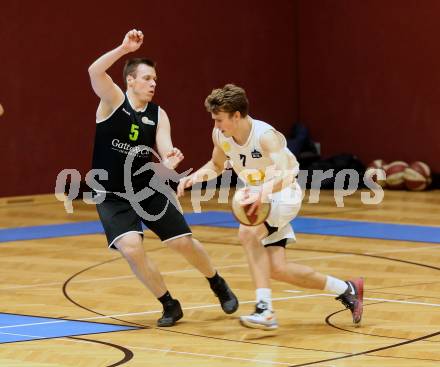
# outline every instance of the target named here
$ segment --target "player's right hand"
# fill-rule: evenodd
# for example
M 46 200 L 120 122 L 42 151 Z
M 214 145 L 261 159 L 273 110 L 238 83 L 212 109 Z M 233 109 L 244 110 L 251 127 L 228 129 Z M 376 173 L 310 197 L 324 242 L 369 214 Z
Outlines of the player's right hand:
M 247 215 L 253 215 L 255 211 L 256 213 L 261 205 L 261 192 L 257 191 L 252 191 L 248 188 L 244 188 L 239 190 L 238 189 L 237 196 L 238 202 L 240 206 L 249 208 L 247 210 Z
M 193 175 L 190 175 L 180 179 L 177 189 L 177 196 L 180 197 L 184 196 L 184 192 L 186 188 L 188 188 L 192 186 L 194 182 L 193 181 Z
M 128 51 L 129 52 L 133 52 L 140 48 L 143 42 L 144 35 L 143 35 L 142 31 L 134 29 L 132 30 L 131 30 L 126 34 L 122 43 L 122 47 Z

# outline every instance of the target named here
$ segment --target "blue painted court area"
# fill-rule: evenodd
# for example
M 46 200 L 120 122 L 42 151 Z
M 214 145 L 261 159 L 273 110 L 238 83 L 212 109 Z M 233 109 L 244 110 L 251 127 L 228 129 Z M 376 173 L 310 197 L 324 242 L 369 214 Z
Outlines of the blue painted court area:
M 393 240 L 430 243 L 440 243 L 440 227 L 382 223 L 359 221 L 314 218 L 306 217 L 296 217 L 292 224 L 296 233 L 349 237 L 381 239 L 382 240 Z M 81 235 L 103 233 L 103 229 L 99 221 L 94 221 L 90 222 L 82 222 L 63 224 L 0 229 L 0 242 L 4 242 Z M 200 213 L 186 213 L 185 217 L 190 225 L 195 225 L 234 228 L 238 227 L 238 224 L 230 212 L 211 211 Z
M 50 318 L 11 314 L 0 313 L 0 343 L 5 343 L 55 338 L 91 334 L 105 333 L 130 330 L 135 330 L 140 329 L 136 327 L 90 322 Z
M 440 227 L 412 225 L 394 224 L 358 221 L 327 219 L 304 217 L 297 217 L 291 223 L 296 233 L 336 236 L 346 237 L 369 238 L 387 240 L 393 240 L 417 242 L 440 243 Z M 232 214 L 221 212 L 210 212 L 211 226 L 234 228 L 239 226 L 235 220 Z M 189 225 L 197 225 L 197 218 L 188 218 Z
M 5 242 L 23 240 L 27 240 L 48 238 L 83 235 L 90 234 L 103 233 L 103 229 L 101 223 L 98 221 L 90 221 L 88 222 L 80 222 L 63 224 L 22 227 L 6 229 L 0 229 L 0 242 Z

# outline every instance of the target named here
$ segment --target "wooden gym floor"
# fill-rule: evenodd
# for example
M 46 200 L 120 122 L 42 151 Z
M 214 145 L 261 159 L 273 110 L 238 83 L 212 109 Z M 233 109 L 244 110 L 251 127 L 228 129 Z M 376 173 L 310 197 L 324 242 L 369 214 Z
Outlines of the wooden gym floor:
M 274 281 L 272 285 L 275 309 L 280 326 L 278 330 L 269 332 L 244 328 L 238 323 L 238 315 L 252 312 L 254 305 L 254 291 L 244 256 L 236 235 L 236 229 L 210 226 L 193 226 L 194 235 L 202 241 L 220 272 L 228 281 L 240 299 L 240 309 L 233 315 L 223 314 L 205 279 L 179 256 L 168 249 L 150 232 L 145 232 L 145 248 L 158 265 L 172 294 L 181 300 L 186 316 L 173 328 L 156 328 L 155 323 L 161 312 L 160 304 L 133 276 L 126 263 L 117 252 L 107 250 L 104 235 L 96 234 L 0 242 L 0 342 L 0 366 L 76 366 L 226 366 L 347 366 L 366 367 L 370 366 L 429 367 L 440 366 L 440 237 L 427 241 L 406 241 L 298 233 L 296 245 L 290 246 L 287 252 L 290 259 L 344 279 L 363 275 L 366 280 L 364 319 L 361 328 L 352 327 L 350 314 L 326 291 L 310 291 Z M 440 227 L 440 191 L 418 193 L 386 191 L 384 200 L 380 205 L 364 206 L 358 193 L 345 199 L 345 207 L 337 209 L 331 191 L 322 192 L 319 204 L 309 204 L 307 194 L 300 213 L 302 217 L 416 225 Z M 73 214 L 67 214 L 62 204 L 51 195 L 44 196 L 0 199 L 0 229 L 96 221 L 97 215 L 93 206 L 75 200 Z M 88 331 L 72 333 L 69 320 L 76 320 L 80 326 L 125 326 L 121 331 L 106 332 Z M 217 204 L 215 199 L 202 206 L 204 210 L 228 210 L 227 206 Z M 187 197 L 183 203 L 186 209 L 191 208 Z M 42 336 L 53 332 L 52 337 Z

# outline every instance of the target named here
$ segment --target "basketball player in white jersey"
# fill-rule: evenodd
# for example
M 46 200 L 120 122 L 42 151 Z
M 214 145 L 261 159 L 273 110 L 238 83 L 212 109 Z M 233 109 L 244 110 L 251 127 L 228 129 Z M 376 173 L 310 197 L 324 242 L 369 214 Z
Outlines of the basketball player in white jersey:
M 290 223 L 296 216 L 300 208 L 302 199 L 301 189 L 295 178 L 299 170 L 299 165 L 294 155 L 288 150 L 284 136 L 267 123 L 251 118 L 248 114 L 248 102 L 244 89 L 228 83 L 223 88 L 214 90 L 205 100 L 205 105 L 215 123 L 212 135 L 214 145 L 211 160 L 198 170 L 181 180 L 178 187 L 178 195 L 182 197 L 185 189 L 206 179 L 206 170 L 214 171 L 218 176 L 222 173 L 227 161 L 246 184 L 244 206 L 251 204 L 246 214 L 250 215 L 258 211 L 263 202 L 271 202 L 271 210 L 268 217 L 264 223 L 256 226 L 248 226 L 240 224 L 238 235 L 245 251 L 250 270 L 256 289 L 256 308 L 253 314 L 240 317 L 241 324 L 249 327 L 264 329 L 276 329 L 278 325 L 273 309 L 271 295 L 270 278 L 305 288 L 324 290 L 334 293 L 341 302 L 351 311 L 354 324 L 360 324 L 363 308 L 363 279 L 359 278 L 351 281 L 343 281 L 334 277 L 322 274 L 307 266 L 286 261 L 285 247 L 287 243 L 295 241 L 295 236 Z

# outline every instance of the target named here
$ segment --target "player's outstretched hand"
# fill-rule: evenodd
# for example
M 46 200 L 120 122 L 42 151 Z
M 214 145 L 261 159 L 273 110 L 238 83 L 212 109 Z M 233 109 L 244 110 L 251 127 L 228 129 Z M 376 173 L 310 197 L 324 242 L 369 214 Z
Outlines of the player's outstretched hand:
M 168 168 L 171 169 L 175 169 L 180 163 L 184 158 L 184 156 L 181 151 L 177 148 L 174 147 L 171 151 L 166 154 L 165 159 L 162 163 Z
M 180 180 L 177 189 L 177 196 L 180 197 L 184 196 L 184 193 L 185 189 L 191 187 L 193 184 L 193 175 L 192 175 L 184 177 Z

